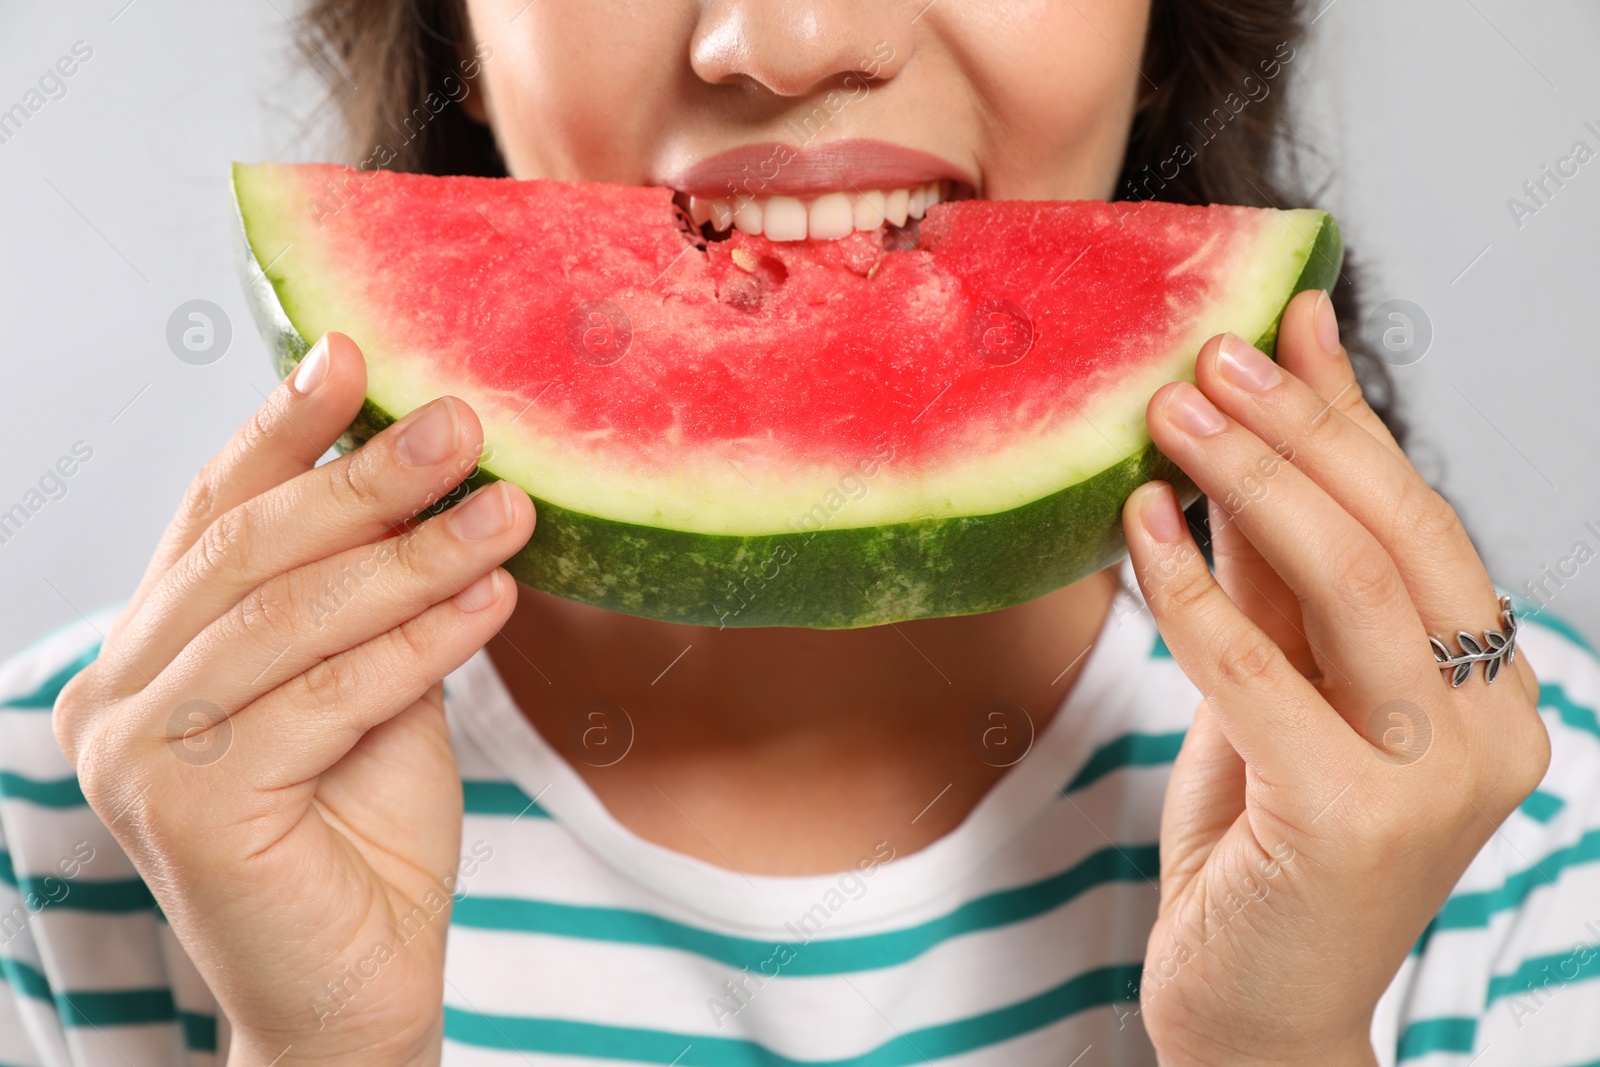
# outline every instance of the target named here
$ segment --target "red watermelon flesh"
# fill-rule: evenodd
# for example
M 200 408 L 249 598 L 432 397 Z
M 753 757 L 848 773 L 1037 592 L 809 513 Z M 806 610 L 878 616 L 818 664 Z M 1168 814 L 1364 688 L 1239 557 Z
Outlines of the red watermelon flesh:
M 882 231 L 856 232 L 838 241 L 781 243 L 739 232 L 709 244 L 688 228 L 668 189 L 355 172 L 333 166 L 239 166 L 234 183 L 264 321 L 288 362 L 326 330 L 349 332 L 367 353 L 372 426 L 447 392 L 471 402 L 486 425 L 485 474 L 517 481 L 540 505 L 539 531 L 512 569 L 527 582 L 561 595 L 654 617 L 716 624 L 841 626 L 996 608 L 1061 585 L 1116 557 L 1119 503 L 1141 479 L 1171 466 L 1151 450 L 1142 411 L 1156 387 L 1192 373 L 1194 354 L 1208 336 L 1230 329 L 1271 346 L 1279 313 L 1298 288 L 1331 285 L 1339 257 L 1337 228 L 1325 213 L 1143 203 L 959 201 L 930 208 L 915 248 L 885 250 Z

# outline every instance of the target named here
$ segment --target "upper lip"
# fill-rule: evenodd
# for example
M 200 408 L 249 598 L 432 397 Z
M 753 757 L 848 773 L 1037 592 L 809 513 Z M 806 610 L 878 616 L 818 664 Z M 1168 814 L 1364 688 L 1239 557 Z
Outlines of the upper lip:
M 775 195 L 805 196 L 838 191 L 856 192 L 917 186 L 940 180 L 950 180 L 964 186 L 968 195 L 975 195 L 978 183 L 972 174 L 934 154 L 878 140 L 842 138 L 802 149 L 777 142 L 761 142 L 744 145 L 694 162 L 666 176 L 662 183 L 691 196 L 727 199 Z

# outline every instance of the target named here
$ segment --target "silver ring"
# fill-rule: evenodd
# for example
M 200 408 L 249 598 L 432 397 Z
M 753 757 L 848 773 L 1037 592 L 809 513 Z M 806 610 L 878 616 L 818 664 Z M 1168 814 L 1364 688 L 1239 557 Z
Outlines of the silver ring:
M 1487 685 L 1494 682 L 1503 664 L 1514 663 L 1517 622 L 1510 597 L 1502 595 L 1499 600 L 1503 630 L 1486 630 L 1481 640 L 1466 631 L 1457 631 L 1456 638 L 1462 651 L 1454 656 L 1439 637 L 1430 635 L 1430 644 L 1438 668 L 1452 671 L 1451 682 L 1452 688 L 1461 686 L 1471 674 L 1474 664 L 1482 662 L 1484 666 L 1484 679 Z

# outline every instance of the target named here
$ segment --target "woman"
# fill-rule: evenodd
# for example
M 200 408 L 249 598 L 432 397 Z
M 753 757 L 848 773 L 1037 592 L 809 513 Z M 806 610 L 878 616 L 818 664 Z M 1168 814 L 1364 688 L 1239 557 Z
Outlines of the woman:
M 1287 309 L 1274 364 L 1237 337 L 1213 338 L 1198 355 L 1196 380 L 1160 390 L 1147 409 L 1151 435 L 1213 501 L 1198 545 L 1165 484 L 1142 487 L 1124 509 L 1131 562 L 1006 612 L 846 632 L 692 629 L 610 614 L 520 589 L 501 568 L 538 521 L 527 496 L 500 482 L 421 526 L 407 520 L 471 470 L 483 432 L 465 402 L 436 400 L 346 458 L 313 466 L 359 408 L 366 375 L 357 339 L 330 334 L 197 479 L 128 605 L 50 639 L 4 669 L 5 839 L 24 899 L 5 957 L 10 988 L 0 1038 L 14 1063 L 324 1063 L 1028 1064 L 1495 1063 L 1557 1067 L 1600 1059 L 1591 933 L 1600 814 L 1600 667 L 1582 645 L 1535 620 L 1516 628 L 1452 510 L 1422 482 L 1359 384 L 1383 397 L 1377 365 L 1346 353 L 1334 307 L 1355 304 L 1347 275 L 1335 299 L 1304 293 Z M 937 179 L 992 199 L 1153 197 L 1282 206 L 1298 199 L 1271 179 L 1302 19 L 1293 3 L 1168 0 L 1025 5 L 884 0 L 569 2 L 565 0 L 321 0 L 305 37 L 344 105 L 355 160 L 404 169 L 671 185 L 704 201 L 706 160 L 775 141 L 800 149 L 772 194 L 915 189 Z M 377 556 L 390 563 L 354 595 L 362 610 L 318 617 L 312 594 L 342 568 Z M 795 124 L 849 77 L 867 88 L 825 121 Z M 758 195 L 745 223 L 771 224 Z

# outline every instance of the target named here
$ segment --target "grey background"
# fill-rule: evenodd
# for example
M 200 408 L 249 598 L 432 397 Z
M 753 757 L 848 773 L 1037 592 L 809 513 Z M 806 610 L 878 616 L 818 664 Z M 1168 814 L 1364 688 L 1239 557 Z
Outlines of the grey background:
M 0 552 L 0 657 L 77 616 L 128 596 L 189 478 L 276 383 L 242 298 L 232 258 L 226 178 L 228 160 L 327 158 L 327 128 L 308 124 L 318 96 L 308 77 L 292 73 L 294 0 L 112 0 L 67 4 L 0 5 L 0 110 L 16 102 L 77 40 L 88 42 L 95 54 L 9 143 L 0 144 L 0 316 L 7 355 L 0 434 L 0 512 L 17 502 L 79 440 L 94 454 Z M 1336 0 L 1318 16 L 1312 41 L 1291 64 L 1306 110 L 1301 136 L 1320 154 L 1332 182 L 1320 203 L 1335 211 L 1367 271 L 1369 304 L 1404 298 L 1426 310 L 1436 336 L 1428 356 L 1397 374 L 1417 431 L 1416 459 L 1462 510 L 1499 585 L 1517 591 L 1585 543 L 1600 553 L 1600 353 L 1592 318 L 1600 289 L 1600 158 L 1591 162 L 1518 230 L 1505 203 L 1581 138 L 1600 151 L 1600 79 L 1600 7 L 1578 0 L 1529 5 L 1506 0 Z M 233 322 L 232 347 L 216 362 L 197 366 L 176 359 L 166 343 L 168 317 L 183 302 L 203 299 L 219 305 Z M 1551 610 L 1600 637 L 1600 559 L 1586 563 L 1551 602 Z

